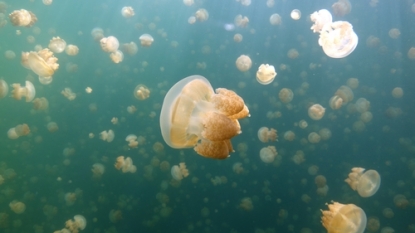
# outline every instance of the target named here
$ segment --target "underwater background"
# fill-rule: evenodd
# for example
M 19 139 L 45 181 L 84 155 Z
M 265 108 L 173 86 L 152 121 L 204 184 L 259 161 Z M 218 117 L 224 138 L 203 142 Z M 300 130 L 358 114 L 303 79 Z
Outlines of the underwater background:
M 7 21 L 0 29 L 0 76 L 9 86 L 9 94 L 0 100 L 0 175 L 5 179 L 0 186 L 0 232 L 53 232 L 63 229 L 67 220 L 78 214 L 86 217 L 87 227 L 79 232 L 233 232 L 296 232 L 307 233 L 326 232 L 320 221 L 321 213 L 331 201 L 347 204 L 352 203 L 362 208 L 371 222 L 364 232 L 415 232 L 415 55 L 411 54 L 411 48 L 415 47 L 415 0 L 350 0 L 351 12 L 343 16 L 333 14 L 333 21 L 348 21 L 359 38 L 358 46 L 349 56 L 339 59 L 327 57 L 318 42 L 319 35 L 312 32 L 310 14 L 321 9 L 332 11 L 336 0 L 254 0 L 246 7 L 247 1 L 221 0 L 196 0 L 190 7 L 181 0 L 56 0 L 49 6 L 38 0 L 2 0 L 0 20 Z M 192 148 L 172 149 L 162 139 L 159 117 L 165 93 L 179 80 L 194 74 L 206 77 L 214 89 L 221 87 L 232 90 L 242 97 L 250 112 L 250 117 L 240 120 L 242 133 L 231 140 L 235 150 L 226 160 L 213 160 L 198 155 Z M 37 45 L 47 49 L 50 39 L 57 36 L 79 48 L 79 54 L 70 57 L 64 52 L 56 55 L 60 68 L 54 73 L 52 83 L 45 85 L 40 83 L 36 74 L 22 66 L 20 57 L 22 52 L 34 51 Z M 377 170 L 382 179 L 379 190 L 371 197 L 363 198 L 344 181 L 353 167 Z M 122 62 L 115 64 L 90 33 L 95 28 L 102 28 L 105 37 L 114 35 L 121 44 L 135 42 L 139 51 L 133 55 L 125 54 Z M 45 97 L 50 104 L 46 110 L 35 110 L 33 104 L 10 97 L 13 83 L 24 85 L 27 79 L 36 87 L 36 98 Z M 18 9 L 26 9 L 36 14 L 38 21 L 31 27 L 15 27 L 7 15 Z M 352 87 L 354 99 L 337 110 L 330 108 L 329 101 L 343 84 Z M 262 63 L 275 66 L 277 75 L 270 85 L 262 85 L 256 81 L 256 70 Z M 135 173 L 122 173 L 113 166 L 119 155 L 131 158 L 137 169 Z M 257 131 L 262 127 L 275 128 L 278 133 L 278 141 L 260 142 Z M 179 181 L 173 179 L 169 168 L 182 162 L 186 164 L 190 175 Z M 278 153 L 273 163 L 263 163 L 258 152 L 266 146 L 275 146 Z M 31 133 L 13 140 L 7 136 L 8 129 L 27 123 Z M 316 102 L 326 109 L 322 120 L 311 120 L 307 109 Z M 364 98 L 371 103 L 367 109 L 374 118 L 362 120 L 362 112 L 356 111 L 356 100 Z M 243 53 L 252 59 L 252 67 L 246 72 L 239 71 L 234 61 Z M 308 135 L 328 128 L 332 136 L 316 143 L 309 142 Z M 134 97 L 134 89 L 140 83 L 150 90 L 150 97 L 141 101 Z M 187 21 L 202 7 L 209 13 L 208 20 L 191 24 Z M 278 98 L 281 88 L 290 88 L 294 94 L 292 102 L 284 103 Z M 317 193 L 316 175 L 326 177 L 328 190 L 324 193 Z M 141 47 L 139 37 L 147 32 L 155 39 L 150 47 Z M 23 202 L 27 209 L 18 215 L 8 205 L 15 200 Z M 128 134 L 135 134 L 141 140 L 137 148 L 130 148 L 125 139 Z M 101 141 L 100 132 L 112 129 L 115 135 L 113 142 Z M 240 14 L 250 19 L 245 27 L 235 26 L 234 18 Z M 121 8 L 131 6 L 136 14 L 129 18 L 122 17 Z M 76 95 L 75 100 L 67 100 L 60 92 L 69 87 Z M 98 176 L 91 170 L 95 163 L 105 165 L 105 172 Z M 269 19 L 274 12 L 281 16 L 281 25 L 272 25 Z M 302 14 L 300 20 L 293 20 L 289 14 L 297 8 Z M 53 133 L 47 127 L 48 122 L 55 122 L 59 128 Z M 294 132 L 295 140 L 286 140 L 283 134 L 288 131 Z M 403 96 L 394 96 L 392 90 L 397 87 L 403 90 Z M 240 42 L 233 41 L 236 33 L 244 37 Z M 126 108 L 130 106 L 137 108 L 131 114 Z M 85 91 L 88 86 L 93 90 L 90 94 Z M 115 125 L 111 121 L 115 116 L 118 120 Z M 68 193 L 75 195 L 68 201 Z M 11 50 L 16 56 L 6 55 Z

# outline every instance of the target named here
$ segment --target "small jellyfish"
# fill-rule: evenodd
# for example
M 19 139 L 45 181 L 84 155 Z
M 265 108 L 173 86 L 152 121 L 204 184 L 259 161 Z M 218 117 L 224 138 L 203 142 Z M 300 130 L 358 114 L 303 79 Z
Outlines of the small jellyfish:
M 61 53 L 65 50 L 66 46 L 67 45 L 65 40 L 64 40 L 59 37 L 53 37 L 50 41 L 48 47 L 52 52 L 57 53 Z
M 188 176 L 189 174 L 189 172 L 187 168 L 186 167 L 185 163 L 179 163 L 179 165 L 176 165 L 172 166 L 171 170 L 171 174 L 173 178 L 174 179 L 178 181 L 179 181 Z
M 114 165 L 117 170 L 121 170 L 124 173 L 126 173 L 130 172 L 131 173 L 135 173 L 137 169 L 135 165 L 133 165 L 133 162 L 131 158 L 130 157 L 124 158 L 124 156 L 119 156 L 118 158 L 117 156 L 116 162 Z
M 26 207 L 24 203 L 22 202 L 16 201 L 18 200 L 13 200 L 9 205 L 9 206 L 14 213 L 19 214 L 23 214 L 21 213 L 25 212 Z
M 322 224 L 326 229 L 330 233 L 363 233 L 366 227 L 367 220 L 365 212 L 359 207 L 353 204 L 347 204 L 347 205 L 336 202 L 332 202 L 332 203 L 328 205 L 329 210 L 322 210 L 322 215 L 321 220 Z
M 51 5 L 53 1 L 54 0 L 42 0 L 43 4 L 46 5 Z
M 209 17 L 208 11 L 206 9 L 202 8 L 200 9 L 195 12 L 195 16 L 196 20 L 201 22 L 206 21 Z
M 13 60 L 16 56 L 16 55 L 13 51 L 9 50 L 8 49 L 5 53 L 5 58 L 9 60 Z
M 123 52 L 119 51 L 121 50 L 116 50 L 116 51 L 111 53 L 110 56 L 111 60 L 115 63 L 117 64 L 121 62 L 122 62 L 124 57 Z
M 101 49 L 105 52 L 111 53 L 117 51 L 119 47 L 119 42 L 117 38 L 113 36 L 107 36 L 109 37 L 105 37 L 101 39 L 100 38 L 100 43 Z
M 276 148 L 273 146 L 267 146 L 269 147 L 265 147 L 260 150 L 260 159 L 265 163 L 272 163 L 277 155 L 278 155 Z
M 291 11 L 290 15 L 293 20 L 299 20 L 301 17 L 301 11 L 297 9 L 295 9 Z
M 311 106 L 310 106 L 308 110 L 308 114 L 311 119 L 316 120 L 321 120 L 325 113 L 325 108 L 323 107 L 319 104 L 315 104 Z
M 154 41 L 154 38 L 149 34 L 144 34 L 139 37 L 139 38 L 141 46 L 146 47 L 150 47 Z
M 311 132 L 308 136 L 308 141 L 311 143 L 319 143 L 321 139 L 321 137 L 318 133 L 314 132 Z
M 34 106 L 32 107 L 36 110 L 41 111 L 47 110 L 49 106 L 49 103 L 47 99 L 43 97 L 39 98 L 35 98 L 33 101 Z
M 245 28 L 248 24 L 249 22 L 249 18 L 245 16 L 239 15 L 237 15 L 234 20 L 235 25 L 239 27 Z
M 8 84 L 2 79 L 0 79 L 0 99 L 5 97 L 6 95 L 7 97 L 8 91 Z
M 22 124 L 20 125 L 16 125 L 18 126 L 9 129 L 7 133 L 9 139 L 16 139 L 20 137 L 21 136 L 25 136 L 29 134 L 30 133 L 30 129 L 28 125 L 26 124 Z
M 65 51 L 67 55 L 72 56 L 76 56 L 79 52 L 79 48 L 75 45 L 69 44 L 68 46 L 67 44 Z
M 354 94 L 350 87 L 342 85 L 335 93 L 335 96 L 337 96 L 341 98 L 342 100 L 342 104 L 345 104 L 352 101 L 354 98 Z
M 137 85 L 134 91 L 134 95 L 136 99 L 140 100 L 144 100 L 148 98 L 149 98 L 150 94 L 150 90 L 144 85 L 142 84 L 138 84 L 140 85 Z
M 33 12 L 25 10 L 26 9 L 22 9 L 20 10 L 16 10 L 9 14 L 9 16 L 10 20 L 14 27 L 15 26 L 19 26 L 30 27 L 34 25 L 37 21 L 37 17 L 36 16 Z
M 99 163 L 96 163 L 92 165 L 92 169 L 91 170 L 93 174 L 93 178 L 96 179 L 100 179 L 104 173 L 105 171 L 105 166 L 103 164 Z
M 61 94 L 66 98 L 71 101 L 75 99 L 76 97 L 76 93 L 72 92 L 73 91 L 69 88 L 63 88 L 65 89 L 61 91 Z
M 105 130 L 100 133 L 100 139 L 104 141 L 111 142 L 112 142 L 115 136 L 113 130 L 109 129 L 111 130 L 105 131 Z
M 136 54 L 138 52 L 138 48 L 136 44 L 137 43 L 131 42 L 130 43 L 126 43 L 121 46 L 121 50 L 126 54 L 131 55 L 131 56 Z
M 56 132 L 59 128 L 56 122 L 49 122 L 47 125 L 47 127 L 48 131 L 52 133 Z
M 193 147 L 198 154 L 208 158 L 223 159 L 227 158 L 233 149 L 230 139 L 235 136 L 241 133 L 241 128 L 238 119 L 244 118 L 249 116 L 249 111 L 242 98 L 232 91 L 222 88 L 218 88 L 215 93 L 208 80 L 201 76 L 197 75 L 193 75 L 181 80 L 177 83 L 169 90 L 164 99 L 160 115 L 160 126 L 163 138 L 168 145 L 174 148 L 186 148 Z
M 256 74 L 256 80 L 261 84 L 266 85 L 271 83 L 274 79 L 277 74 L 275 71 L 275 70 L 274 66 L 266 64 L 261 64 L 261 65 L 258 69 L 257 73 Z
M 319 44 L 323 49 L 324 53 L 328 56 L 334 58 L 343 58 L 347 56 L 353 52 L 356 47 L 358 43 L 358 38 L 356 34 L 353 30 L 353 26 L 349 22 L 345 21 L 335 21 L 337 22 L 328 23 L 324 25 L 320 33 Z
M 26 81 L 24 87 L 21 87 L 20 84 L 16 83 L 12 84 L 13 89 L 12 92 L 12 97 L 17 100 L 19 100 L 23 97 L 25 97 L 26 102 L 31 102 L 34 98 L 36 93 L 34 85 L 29 81 Z
M 241 34 L 237 33 L 238 34 L 235 34 L 233 38 L 235 42 L 239 43 L 243 40 L 243 36 Z
M 194 4 L 194 0 L 183 0 L 183 2 L 186 6 L 190 6 Z
M 327 10 L 326 9 L 322 9 L 317 12 L 317 11 L 310 15 L 310 18 L 313 23 L 314 21 L 314 23 L 311 28 L 315 34 L 316 32 L 320 33 L 324 26 L 325 25 L 329 23 L 332 23 L 332 17 L 331 13 Z
M 111 210 L 109 214 L 109 218 L 112 223 L 118 223 L 121 219 L 122 221 L 122 214 L 121 210 Z
M 236 61 L 236 66 L 240 71 L 244 72 L 248 71 L 251 67 L 252 66 L 252 62 L 249 56 L 245 55 L 242 55 L 238 57 Z
M 332 97 L 331 97 L 329 101 L 329 106 L 334 110 L 339 109 L 343 104 L 343 99 L 340 97 L 336 95 Z
M 84 216 L 80 215 L 76 215 L 74 216 L 74 220 L 73 222 L 70 218 L 69 220 L 65 222 L 65 226 L 69 231 L 73 233 L 78 233 L 80 229 L 81 230 L 85 229 L 87 222 Z
M 400 87 L 395 87 L 392 91 L 392 96 L 397 99 L 402 98 L 402 97 L 404 93 L 402 88 Z M 1 99 L 1 95 L 0 93 L 0 97 Z
M 350 3 L 349 0 L 338 0 L 337 2 L 332 5 L 332 7 L 334 15 L 339 16 L 345 16 L 345 15 L 350 13 L 352 8 Z
M 282 21 L 281 18 L 281 16 L 279 14 L 275 13 L 276 14 L 272 14 L 269 19 L 271 25 L 280 25 Z
M 93 28 L 91 32 L 91 35 L 95 41 L 100 42 L 101 39 L 104 38 L 104 33 L 103 29 L 96 27 L 97 28 Z
M 124 7 L 121 9 L 121 13 L 124 18 L 130 18 L 134 16 L 135 15 L 134 10 L 132 7 L 129 6 L 127 7 L 128 6 Z
M 368 170 L 364 173 L 365 169 L 364 168 L 357 167 L 353 168 L 352 167 L 352 171 L 348 176 L 348 178 L 344 181 L 349 184 L 352 189 L 356 191 L 357 189 L 358 194 L 362 197 L 369 197 L 374 195 L 378 190 L 380 186 L 381 182 L 381 178 L 378 172 L 374 170 Z
M 139 142 L 137 140 L 137 136 L 133 134 L 131 134 L 127 136 L 125 140 L 130 144 L 127 145 L 131 148 L 137 148 L 139 144 Z
M 252 199 L 248 197 L 246 197 L 242 199 L 240 205 L 239 203 L 239 208 L 240 208 L 246 211 L 250 211 L 253 210 L 254 206 L 253 207 Z
M 411 60 L 415 60 L 415 47 L 411 47 L 408 51 L 407 53 L 407 57 Z
M 292 90 L 288 88 L 282 88 L 279 93 L 279 98 L 281 101 L 282 102 L 286 104 L 292 101 L 292 100 L 294 96 L 294 94 Z
M 293 141 L 295 138 L 295 133 L 292 131 L 286 131 L 284 134 L 284 139 L 288 141 Z
M 277 131 L 274 129 L 273 128 L 269 129 L 266 127 L 261 127 L 258 131 L 258 137 L 261 142 L 267 143 L 269 141 L 276 141 L 278 137 L 277 135 Z

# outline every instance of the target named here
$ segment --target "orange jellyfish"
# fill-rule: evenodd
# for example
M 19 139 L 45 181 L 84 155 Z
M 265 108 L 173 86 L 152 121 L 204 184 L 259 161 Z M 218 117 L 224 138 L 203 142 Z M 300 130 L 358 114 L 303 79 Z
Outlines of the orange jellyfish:
M 279 93 L 279 98 L 283 103 L 287 103 L 291 102 L 294 96 L 294 94 L 291 89 L 286 88 L 282 88 Z
M 109 36 L 101 39 L 100 40 L 101 49 L 106 52 L 111 53 L 117 51 L 119 47 L 119 42 L 117 38 L 113 36 Z
M 366 227 L 367 220 L 365 212 L 359 207 L 353 204 L 347 204 L 347 205 L 336 202 L 332 202 L 332 203 L 328 205 L 329 210 L 322 211 L 321 221 L 323 225 L 329 233 L 338 233 L 342 232 L 353 233 L 363 233 Z
M 13 89 L 12 92 L 12 97 L 17 100 L 19 100 L 23 97 L 25 97 L 26 102 L 31 102 L 34 98 L 36 93 L 35 89 L 33 85 L 30 81 L 26 81 L 25 84 L 26 84 L 25 87 L 21 87 L 20 84 L 16 83 L 12 84 Z
M 193 75 L 181 80 L 172 87 L 165 96 L 160 116 L 160 125 L 163 138 L 168 145 L 174 148 L 185 148 L 194 147 L 195 151 L 201 156 L 218 159 L 226 159 L 233 150 L 230 139 L 235 136 L 241 133 L 241 128 L 238 119 L 244 118 L 249 116 L 249 111 L 242 98 L 232 91 L 222 88 L 218 88 L 215 93 L 208 80 L 201 76 L 197 75 Z
M 37 17 L 36 16 L 33 12 L 25 10 L 26 9 L 22 9 L 20 10 L 16 10 L 9 14 L 9 16 L 10 20 L 14 27 L 15 26 L 19 26 L 30 27 L 34 25 L 37 21 Z
M 265 143 L 269 141 L 276 141 L 278 137 L 277 135 L 277 131 L 274 129 L 273 128 L 269 129 L 266 127 L 261 127 L 258 131 L 258 137 L 260 141 Z
M 362 197 L 369 197 L 374 195 L 378 190 L 380 186 L 381 182 L 381 178 L 378 172 L 374 170 L 367 170 L 366 173 L 364 168 L 356 167 L 354 167 L 345 182 L 348 183 L 353 190 L 357 190 L 358 194 Z
M 16 200 L 12 201 L 9 205 L 9 206 L 13 212 L 17 213 L 15 214 L 20 214 L 24 212 L 26 208 L 25 204 L 22 202 L 20 202 Z
M 57 63 L 58 59 L 58 58 L 54 57 L 53 52 L 52 52 L 48 49 L 45 48 L 37 52 L 31 51 L 27 56 L 27 64 L 30 69 L 34 72 L 41 77 L 51 77 L 58 68 L 59 68 L 59 64 Z M 23 58 L 24 54 L 22 54 Z

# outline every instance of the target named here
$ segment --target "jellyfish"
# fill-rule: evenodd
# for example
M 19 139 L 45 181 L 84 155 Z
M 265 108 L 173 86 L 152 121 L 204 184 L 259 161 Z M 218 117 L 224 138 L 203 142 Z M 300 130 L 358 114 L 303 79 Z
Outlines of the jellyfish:
M 349 184 L 352 189 L 356 191 L 357 189 L 358 194 L 362 197 L 369 197 L 374 195 L 378 190 L 380 186 L 381 182 L 381 178 L 378 172 L 374 170 L 368 170 L 364 173 L 365 169 L 364 168 L 356 167 L 354 167 L 348 177 L 345 181 L 345 182 Z
M 208 11 L 206 9 L 202 8 L 200 9 L 195 12 L 195 16 L 196 20 L 201 22 L 206 21 L 209 17 Z
M 286 131 L 284 134 L 284 139 L 288 141 L 293 141 L 295 138 L 295 133 L 293 131 L 289 130 L 290 131 Z
M 292 100 L 294 96 L 294 94 L 292 90 L 287 88 L 282 88 L 279 93 L 279 98 L 281 101 L 282 102 L 286 104 L 292 101 Z
M 14 213 L 19 214 L 23 214 L 21 213 L 25 212 L 26 207 L 24 203 L 22 202 L 16 201 L 18 200 L 13 200 L 9 205 L 9 206 Z
M 100 139 L 104 141 L 111 142 L 112 142 L 115 136 L 113 130 L 109 129 L 111 130 L 105 131 L 105 130 L 100 133 Z
M 274 79 L 277 74 L 275 71 L 275 70 L 274 66 L 266 64 L 261 64 L 261 65 L 258 69 L 257 73 L 256 74 L 256 80 L 261 84 L 266 85 L 271 83 Z
M 327 10 L 326 9 L 322 9 L 322 10 L 317 11 L 310 15 L 310 18 L 313 23 L 314 21 L 314 23 L 311 28 L 315 34 L 316 32 L 320 33 L 323 28 L 325 24 L 332 23 L 332 17 L 331 13 Z
M 321 139 L 322 140 L 326 140 L 330 139 L 332 134 L 330 130 L 331 129 L 325 128 L 321 128 L 323 129 L 320 129 L 318 134 L 320 135 Z
M 246 197 L 242 199 L 240 204 L 239 205 L 240 208 L 246 211 L 251 211 L 254 207 L 252 201 L 252 199 L 248 197 Z
M 266 127 L 261 127 L 258 131 L 258 137 L 261 142 L 267 143 L 269 141 L 276 141 L 278 137 L 277 135 L 277 131 L 274 129 L 273 128 L 269 129 Z
M 407 57 L 411 60 L 415 60 L 415 47 L 411 47 L 408 51 L 407 53 Z
M 351 5 L 349 1 L 350 0 L 338 0 L 337 2 L 332 5 L 332 7 L 334 15 L 339 16 L 345 16 L 345 15 L 350 13 L 351 11 Z
M 125 53 L 132 56 L 133 55 L 134 55 L 138 52 L 138 48 L 136 44 L 137 43 L 131 42 L 130 43 L 126 43 L 121 46 L 121 50 Z
M 8 91 L 8 84 L 2 79 L 0 79 L 0 99 L 5 97 L 6 95 L 7 97 Z
M 52 52 L 57 53 L 61 53 L 65 50 L 66 46 L 66 41 L 62 39 L 59 37 L 53 37 L 50 41 L 48 47 Z
M 65 202 L 67 206 L 70 206 L 74 205 L 77 198 L 76 193 L 69 192 L 65 194 L 64 197 Z
M 100 40 L 101 49 L 105 52 L 111 53 L 117 51 L 119 47 L 119 42 L 117 38 L 113 36 L 109 36 L 101 39 Z
M 252 66 L 252 62 L 249 56 L 245 55 L 242 55 L 238 57 L 236 61 L 236 66 L 240 71 L 244 72 L 248 71 L 251 67 Z
M 243 36 L 241 34 L 237 33 L 238 34 L 235 34 L 233 38 L 235 42 L 239 43 L 243 40 Z
M 26 81 L 25 84 L 27 84 L 23 87 L 19 86 L 21 85 L 17 83 L 12 84 L 13 89 L 12 92 L 12 97 L 17 100 L 19 100 L 23 97 L 25 97 L 26 102 L 31 102 L 34 98 L 36 93 L 35 88 L 31 82 L 30 81 Z
M 72 56 L 76 56 L 79 52 L 79 48 L 75 45 L 69 44 L 68 46 L 67 44 L 65 51 L 67 55 Z
M 179 163 L 179 165 L 175 165 L 171 167 L 171 174 L 173 178 L 174 179 L 178 181 L 179 181 L 188 176 L 189 174 L 189 172 L 187 168 L 186 167 L 185 163 Z
M 287 56 L 291 59 L 294 59 L 298 58 L 299 54 L 299 52 L 295 49 L 291 49 L 287 52 Z
M 59 128 L 56 122 L 49 122 L 47 125 L 47 127 L 48 131 L 52 133 L 56 132 Z
M 186 6 L 190 6 L 194 4 L 194 0 L 183 0 L 183 2 Z
M 272 14 L 269 19 L 271 25 L 280 25 L 282 21 L 281 18 L 281 16 L 279 14 L 275 13 L 276 14 Z
M 380 226 L 380 222 L 378 218 L 376 217 L 369 217 L 367 221 L 367 230 L 370 232 L 377 232 L 379 230 Z
M 139 37 L 139 38 L 141 45 L 141 46 L 146 47 L 150 47 L 154 41 L 154 38 L 149 34 L 144 34 Z
M 14 27 L 15 26 L 19 26 L 30 27 L 34 25 L 37 21 L 37 17 L 36 16 L 33 12 L 25 10 L 26 9 L 22 9 L 20 10 L 16 10 L 9 14 L 9 16 L 10 20 Z
M 397 99 L 402 98 L 402 97 L 404 93 L 402 88 L 400 87 L 395 87 L 392 91 L 392 96 Z M 1 84 L 0 86 L 0 91 L 1 89 Z M 1 95 L 0 93 L 0 97 L 1 99 Z M 1 90 L 0 92 L 1 94 Z
M 71 101 L 75 99 L 76 97 L 76 93 L 72 92 L 73 91 L 69 88 L 63 88 L 65 89 L 61 91 L 61 94 L 66 98 Z
M 342 102 L 342 104 L 345 104 L 353 100 L 354 98 L 354 94 L 350 87 L 342 85 L 335 93 L 335 96 L 337 96 L 341 98 Z M 337 98 L 333 99 L 334 100 L 338 99 Z
M 137 136 L 133 134 L 131 134 L 127 136 L 125 140 L 130 144 L 127 145 L 131 148 L 137 148 L 139 144 L 137 140 Z
M 297 9 L 295 9 L 291 11 L 290 15 L 293 20 L 299 20 L 301 17 L 301 11 Z
M 53 52 L 46 48 L 37 52 L 31 51 L 27 56 L 27 64 L 30 69 L 38 75 L 42 77 L 51 77 L 54 73 L 59 67 L 59 66 L 58 62 L 57 64 L 58 58 L 54 57 Z
M 124 158 L 124 156 L 120 156 L 118 157 L 117 157 L 115 165 L 114 165 L 117 170 L 121 170 L 124 173 L 130 172 L 131 173 L 135 173 L 137 168 L 136 167 L 133 163 L 132 159 L 130 157 Z
M 260 150 L 260 159 L 265 163 L 272 163 L 277 155 L 278 155 L 276 148 L 273 146 L 267 146 L 269 147 L 265 147 Z
M 53 1 L 54 0 L 42 0 L 43 4 L 46 5 L 51 5 Z
M 92 169 L 91 170 L 93 174 L 93 178 L 96 179 L 97 179 L 101 178 L 105 171 L 105 166 L 103 164 L 99 163 L 96 163 L 92 165 Z
M 235 136 L 241 133 L 241 128 L 237 120 L 249 116 L 249 111 L 242 98 L 232 91 L 222 88 L 218 88 L 215 93 L 208 80 L 201 76 L 197 75 L 193 75 L 181 80 L 172 87 L 165 96 L 160 116 L 160 125 L 163 138 L 170 147 L 177 148 L 186 148 L 193 147 L 198 154 L 205 157 L 219 159 L 226 159 L 233 150 L 230 139 Z
M 311 143 L 319 143 L 321 139 L 321 137 L 318 133 L 314 132 L 311 132 L 308 136 L 308 141 Z
M 94 40 L 98 42 L 103 38 L 104 38 L 104 34 L 103 29 L 96 27 L 98 28 L 93 28 L 91 32 L 91 34 Z
M 353 52 L 356 47 L 358 43 L 358 38 L 356 34 L 353 30 L 353 26 L 349 22 L 345 21 L 335 21 L 337 22 L 328 23 L 324 25 L 320 33 L 319 44 L 323 49 L 324 53 L 328 56 L 334 58 L 343 58 L 347 56 Z
M 245 16 L 243 16 L 239 14 L 239 15 L 236 16 L 234 20 L 235 25 L 239 27 L 242 27 L 243 28 L 247 26 L 249 22 L 249 18 Z
M 144 85 L 142 84 L 138 84 L 140 85 L 137 85 L 134 91 L 134 95 L 136 99 L 140 100 L 144 100 L 148 98 L 149 98 L 150 94 L 150 90 Z
M 311 106 L 310 106 L 308 110 L 308 115 L 309 115 L 311 119 L 315 120 L 319 120 L 324 116 L 325 112 L 325 108 L 323 107 L 319 104 L 315 104 Z
M 336 110 L 340 108 L 343 104 L 343 99 L 340 97 L 336 95 L 332 97 L 331 97 L 329 101 L 329 106 L 334 110 Z
M 109 218 L 112 223 L 116 223 L 120 221 L 121 219 L 122 221 L 122 214 L 121 210 L 111 210 L 109 214 Z
M 13 60 L 16 56 L 16 55 L 13 51 L 9 50 L 8 49 L 5 53 L 5 58 L 9 60 Z
M 121 13 L 124 18 L 130 18 L 134 16 L 135 15 L 134 10 L 132 7 L 129 6 L 127 7 L 128 6 L 124 7 L 121 9 Z
M 41 111 L 47 110 L 49 106 L 49 103 L 47 99 L 43 97 L 39 98 L 35 98 L 33 101 L 34 106 L 32 107 L 36 110 Z
M 363 233 L 366 227 L 366 223 L 367 221 L 365 212 L 359 207 L 353 204 L 342 204 L 337 202 L 333 202 L 328 205 L 329 210 L 322 211 L 322 215 L 321 219 L 322 224 L 326 229 L 330 233 L 346 232 L 349 233 Z
M 113 62 L 117 64 L 123 61 L 124 56 L 122 51 L 118 50 L 116 50 L 116 51 L 110 54 L 110 57 Z
M 65 226 L 69 231 L 73 233 L 78 233 L 80 229 L 81 230 L 85 229 L 87 222 L 84 216 L 80 215 L 76 215 L 74 216 L 74 220 L 73 222 L 70 218 L 67 222 L 66 220 Z

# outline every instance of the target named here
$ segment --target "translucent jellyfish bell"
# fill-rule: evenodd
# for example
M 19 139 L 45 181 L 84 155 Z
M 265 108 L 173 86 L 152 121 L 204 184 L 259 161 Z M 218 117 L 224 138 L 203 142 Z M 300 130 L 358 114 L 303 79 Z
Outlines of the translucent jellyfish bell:
M 329 210 L 322 211 L 323 217 L 322 215 L 321 221 L 323 225 L 329 233 L 363 233 L 366 227 L 367 220 L 365 212 L 359 207 L 353 204 L 347 204 L 347 205 L 336 202 L 332 202 L 334 203 L 328 204 Z
M 321 31 L 319 41 L 319 45 L 322 46 L 323 50 L 327 56 L 334 58 L 343 58 L 347 56 L 353 52 L 356 47 L 358 43 L 358 37 L 353 30 L 353 26 L 349 22 L 345 21 L 336 21 L 336 22 L 325 24 Z
M 345 182 L 349 184 L 352 189 L 357 191 L 361 197 L 369 197 L 375 194 L 378 190 L 380 186 L 381 182 L 381 178 L 378 172 L 374 170 L 368 170 L 364 173 L 365 169 L 364 168 L 354 167 L 356 168 L 352 168 L 352 171 L 349 175 Z

